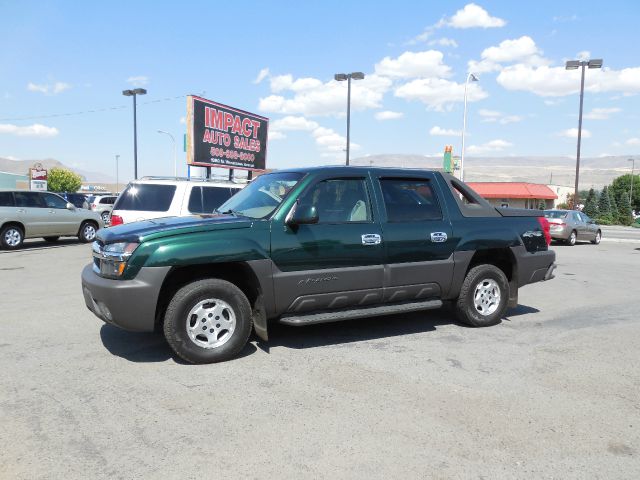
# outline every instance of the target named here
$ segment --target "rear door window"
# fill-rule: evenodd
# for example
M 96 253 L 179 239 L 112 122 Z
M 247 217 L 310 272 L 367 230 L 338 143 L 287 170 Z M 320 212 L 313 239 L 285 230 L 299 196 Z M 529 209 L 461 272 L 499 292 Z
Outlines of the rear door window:
M 189 213 L 202 214 L 210 214 L 231 197 L 235 191 L 227 187 L 198 186 L 192 188 L 189 199 L 188 207 Z
M 416 222 L 430 220 L 438 220 L 442 218 L 442 214 L 433 187 L 428 179 L 404 179 L 382 178 L 380 182 L 387 215 L 388 222 Z
M 15 205 L 13 196 L 12 192 L 0 192 L 0 207 L 12 207 Z
M 48 208 L 62 209 L 66 209 L 67 201 L 62 198 L 56 195 L 52 194 L 41 194 L 44 198 L 46 204 Z
M 35 192 L 22 191 L 20 192 L 15 192 L 14 194 L 16 206 L 20 207 L 31 208 L 45 208 L 46 205 L 42 197 L 39 193 Z
M 103 197 L 100 201 L 99 203 L 101 204 L 112 205 L 115 203 L 116 197 Z
M 119 197 L 113 209 L 120 210 L 146 211 L 165 212 L 169 210 L 176 188 L 174 185 L 148 184 L 130 184 Z

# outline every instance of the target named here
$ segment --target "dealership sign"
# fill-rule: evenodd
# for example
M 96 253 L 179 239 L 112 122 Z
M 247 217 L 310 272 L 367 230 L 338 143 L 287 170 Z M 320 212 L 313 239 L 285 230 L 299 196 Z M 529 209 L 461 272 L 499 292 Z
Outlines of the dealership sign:
M 47 171 L 38 165 L 34 168 L 29 168 L 30 184 L 30 190 L 47 191 Z
M 268 129 L 268 119 L 245 111 L 240 110 L 195 96 L 187 96 L 187 164 L 192 165 L 210 167 L 236 168 L 250 170 L 264 170 L 266 165 L 266 153 Z

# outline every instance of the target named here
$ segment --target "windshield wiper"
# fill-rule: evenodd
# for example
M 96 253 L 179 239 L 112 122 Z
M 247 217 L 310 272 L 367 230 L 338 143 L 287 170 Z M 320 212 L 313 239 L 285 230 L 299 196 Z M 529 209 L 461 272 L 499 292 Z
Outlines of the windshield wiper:
M 214 210 L 218 213 L 225 215 L 229 215 L 230 214 L 236 216 L 244 216 L 246 215 L 242 215 L 239 211 L 231 209 L 223 211 L 217 210 L 218 209 Z

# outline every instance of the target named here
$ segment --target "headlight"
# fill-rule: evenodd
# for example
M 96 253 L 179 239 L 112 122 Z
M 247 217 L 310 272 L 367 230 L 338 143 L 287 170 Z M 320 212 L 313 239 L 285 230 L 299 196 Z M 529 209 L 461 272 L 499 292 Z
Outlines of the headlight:
M 94 252 L 94 271 L 100 275 L 109 278 L 119 278 L 124 272 L 128 260 L 131 255 L 139 245 L 139 243 L 133 242 L 121 242 L 108 244 L 101 248 L 98 244 L 94 242 L 93 250 Z

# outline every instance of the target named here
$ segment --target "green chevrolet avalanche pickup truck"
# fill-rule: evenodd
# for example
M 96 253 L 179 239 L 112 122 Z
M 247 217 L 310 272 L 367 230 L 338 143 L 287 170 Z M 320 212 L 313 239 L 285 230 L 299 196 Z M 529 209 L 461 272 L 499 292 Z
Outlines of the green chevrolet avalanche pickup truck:
M 307 170 L 288 170 L 262 175 L 209 215 L 157 219 L 100 230 L 93 245 L 93 262 L 82 271 L 82 290 L 87 307 L 104 322 L 132 331 L 162 331 L 175 353 L 188 362 L 207 363 L 229 360 L 241 352 L 254 328 L 257 336 L 267 341 L 269 321 L 302 325 L 438 308 L 448 301 L 453 303 L 461 321 L 476 327 L 498 324 L 509 306 L 516 306 L 519 286 L 553 278 L 555 253 L 548 249 L 550 238 L 548 224 L 538 211 L 494 208 L 463 183 L 449 175 L 433 171 L 350 167 L 324 167 Z

